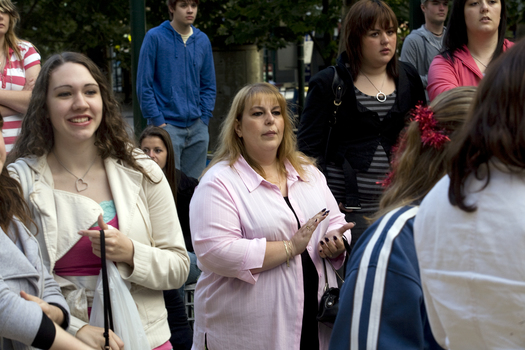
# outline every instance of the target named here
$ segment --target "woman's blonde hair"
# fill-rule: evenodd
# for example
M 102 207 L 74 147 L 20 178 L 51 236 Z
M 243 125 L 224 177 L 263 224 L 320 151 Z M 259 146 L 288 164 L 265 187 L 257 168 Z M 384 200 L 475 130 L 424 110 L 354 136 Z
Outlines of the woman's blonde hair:
M 419 121 L 411 121 L 408 127 L 400 138 L 399 146 L 393 157 L 391 181 L 381 198 L 380 209 L 371 220 L 376 220 L 387 213 L 394 209 L 422 200 L 437 182 L 445 175 L 447 167 L 447 155 L 450 141 L 439 147 L 422 143 Z M 465 121 L 476 91 L 475 87 L 459 87 L 440 94 L 430 105 L 434 117 L 437 122 L 436 129 L 441 130 L 453 140 L 457 131 Z
M 303 166 L 315 164 L 313 160 L 297 150 L 297 146 L 296 137 L 293 130 L 295 123 L 293 119 L 293 115 L 287 108 L 286 101 L 279 91 L 272 85 L 268 83 L 255 83 L 243 87 L 236 95 L 233 100 L 228 114 L 221 126 L 218 148 L 213 159 L 205 170 L 203 174 L 214 165 L 221 161 L 228 161 L 231 166 L 242 156 L 255 171 L 264 178 L 265 173 L 261 166 L 254 161 L 246 151 L 244 144 L 243 139 L 239 137 L 235 131 L 236 122 L 242 122 L 243 113 L 246 107 L 251 105 L 252 103 L 265 97 L 270 97 L 275 99 L 279 104 L 284 122 L 283 138 L 277 152 L 277 156 L 279 171 L 284 174 L 286 173 L 284 163 L 287 159 L 302 178 L 306 176 Z
M 18 43 L 22 41 L 16 36 L 15 32 L 15 28 L 17 24 L 20 19 L 20 16 L 16 8 L 10 0 L 0 0 L 0 11 L 6 13 L 9 17 L 9 26 L 7 31 L 5 35 L 4 50 L 7 57 L 9 53 L 9 47 L 13 50 L 17 57 L 19 61 L 22 61 L 23 59 L 22 55 L 18 46 Z M 10 59 L 8 56 L 8 60 Z

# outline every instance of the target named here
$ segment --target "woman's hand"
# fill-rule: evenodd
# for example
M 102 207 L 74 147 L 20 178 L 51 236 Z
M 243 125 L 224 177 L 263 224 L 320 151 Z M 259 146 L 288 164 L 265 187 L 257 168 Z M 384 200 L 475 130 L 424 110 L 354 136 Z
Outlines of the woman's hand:
M 134 249 L 132 241 L 126 236 L 116 229 L 109 229 L 106 223 L 104 223 L 102 214 L 98 219 L 98 224 L 101 229 L 104 230 L 105 237 L 106 259 L 116 262 L 123 262 L 133 267 L 133 263 Z M 97 230 L 83 230 L 78 232 L 80 235 L 89 237 L 92 244 L 93 253 L 97 256 L 101 258 L 100 243 L 100 232 Z
M 292 244 L 292 256 L 300 255 L 306 248 L 314 231 L 315 231 L 320 222 L 324 220 L 329 214 L 330 210 L 324 209 L 321 211 L 306 222 L 293 236 L 290 241 Z
M 20 296 L 24 299 L 28 301 L 32 301 L 37 303 L 45 314 L 54 322 L 60 325 L 64 322 L 64 315 L 63 311 L 59 308 L 53 305 L 51 305 L 36 296 L 30 295 L 23 291 L 20 291 Z
M 338 229 L 327 232 L 319 243 L 319 254 L 321 258 L 336 258 L 345 251 L 345 246 L 343 240 L 343 233 L 355 226 L 355 222 L 351 222 L 347 223 Z
M 89 325 L 86 325 L 77 332 L 76 337 L 86 344 L 94 348 L 99 349 L 104 349 L 105 342 L 104 333 L 104 329 L 102 328 Z M 111 350 L 124 350 L 124 343 L 113 331 L 109 330 L 109 342 Z

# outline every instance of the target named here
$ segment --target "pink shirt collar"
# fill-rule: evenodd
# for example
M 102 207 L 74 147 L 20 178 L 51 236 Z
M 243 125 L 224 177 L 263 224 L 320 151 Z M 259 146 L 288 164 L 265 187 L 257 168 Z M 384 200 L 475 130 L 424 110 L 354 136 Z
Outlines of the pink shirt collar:
M 263 183 L 266 183 L 272 185 L 269 181 L 266 180 L 253 169 L 241 155 L 238 160 L 234 163 L 233 168 L 236 170 L 249 192 L 252 192 L 259 186 Z M 299 181 L 308 182 L 308 180 L 301 178 L 298 173 L 288 160 L 285 160 L 285 166 L 287 173 L 287 181 L 293 183 Z

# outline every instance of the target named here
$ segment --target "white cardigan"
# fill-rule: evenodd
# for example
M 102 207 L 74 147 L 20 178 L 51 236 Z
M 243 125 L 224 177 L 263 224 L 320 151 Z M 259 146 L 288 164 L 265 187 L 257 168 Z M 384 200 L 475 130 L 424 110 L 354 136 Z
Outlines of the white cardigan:
M 169 184 L 157 164 L 151 160 L 137 156 L 137 160 L 155 182 L 161 180 L 158 184 L 151 183 L 139 172 L 123 164 L 119 160 L 108 158 L 104 163 L 119 221 L 119 230 L 133 241 L 134 249 L 134 267 L 121 263 L 116 264 L 123 279 L 132 283 L 131 292 L 136 304 L 152 349 L 170 340 L 170 333 L 162 291 L 178 288 L 186 281 L 189 270 L 189 261 Z M 8 167 L 11 176 L 19 180 L 40 233 L 36 236 L 41 247 L 44 262 L 49 271 L 53 271 L 55 264 L 82 237 L 76 232 L 90 227 L 102 212 L 100 205 L 91 199 L 84 196 L 54 189 L 53 177 L 47 163 L 46 156 L 19 159 Z M 87 297 L 92 295 L 96 279 L 85 279 L 65 278 L 53 275 L 59 283 L 71 309 L 71 321 L 70 332 L 74 334 L 87 323 Z M 78 286 L 80 281 L 86 288 Z

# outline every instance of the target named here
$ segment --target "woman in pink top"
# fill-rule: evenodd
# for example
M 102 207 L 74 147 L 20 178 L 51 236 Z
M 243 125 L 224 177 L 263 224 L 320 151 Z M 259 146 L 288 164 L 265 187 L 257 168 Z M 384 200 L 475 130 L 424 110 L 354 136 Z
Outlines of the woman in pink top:
M 202 274 L 197 283 L 195 295 L 195 321 L 193 349 L 252 349 L 271 350 L 327 349 L 332 328 L 317 322 L 316 317 L 319 301 L 324 291 L 325 273 L 322 258 L 329 258 L 335 268 L 340 268 L 344 260 L 343 234 L 350 240 L 349 229 L 355 224 L 346 222 L 323 176 L 308 157 L 297 151 L 291 116 L 286 109 L 286 101 L 275 87 L 266 83 L 259 83 L 242 88 L 234 99 L 229 113 L 222 125 L 220 146 L 212 162 L 205 172 L 190 204 L 190 223 L 194 248 Z M 327 273 L 330 286 L 337 285 L 335 274 L 327 262 Z
M 513 44 L 504 38 L 507 25 L 507 15 L 505 0 L 454 0 L 451 13 L 443 43 L 443 52 L 435 57 L 429 69 L 427 90 L 431 100 L 444 91 L 460 86 L 477 86 L 484 75 L 485 70 L 489 64 Z
M 41 68 L 40 63 L 41 57 L 31 43 L 22 40 L 17 37 L 15 32 L 15 28 L 21 17 L 10 0 L 0 0 L 0 115 L 2 115 L 4 120 L 4 127 L 2 131 L 7 151 L 10 152 L 19 133 L 23 117 L 28 107 L 31 96 L 31 91 Z

